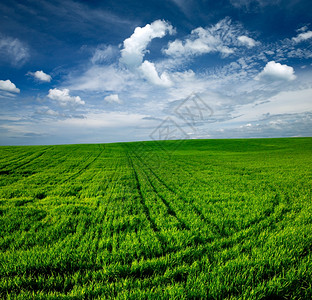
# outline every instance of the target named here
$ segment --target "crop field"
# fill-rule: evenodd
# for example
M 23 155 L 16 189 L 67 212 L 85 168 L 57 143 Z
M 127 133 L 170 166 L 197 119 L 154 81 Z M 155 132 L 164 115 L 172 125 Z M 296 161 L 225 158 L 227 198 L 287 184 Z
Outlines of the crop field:
M 312 138 L 288 138 L 281 139 L 219 140 L 196 140 L 80 145 L 0 147 L 0 299 L 209 299 L 312 299 L 312 293 Z

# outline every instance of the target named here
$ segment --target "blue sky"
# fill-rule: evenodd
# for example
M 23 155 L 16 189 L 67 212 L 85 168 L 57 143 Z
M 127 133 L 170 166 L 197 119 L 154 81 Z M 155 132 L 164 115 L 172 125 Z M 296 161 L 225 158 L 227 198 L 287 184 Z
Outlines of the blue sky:
M 0 1 L 0 145 L 15 145 L 112 142 L 174 138 L 238 138 L 312 136 L 312 7 L 309 0 L 236 0 L 212 1 L 208 0 L 122 1 L 45 1 Z

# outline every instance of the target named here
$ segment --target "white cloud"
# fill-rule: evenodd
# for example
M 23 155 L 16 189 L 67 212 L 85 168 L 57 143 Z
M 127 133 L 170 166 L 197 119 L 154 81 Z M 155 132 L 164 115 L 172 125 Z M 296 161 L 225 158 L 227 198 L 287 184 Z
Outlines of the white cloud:
M 120 101 L 118 94 L 112 94 L 107 96 L 103 99 L 106 101 L 112 103 L 121 103 L 121 99 Z
M 254 5 L 261 7 L 269 6 L 271 5 L 275 5 L 279 4 L 281 0 L 230 0 L 231 4 L 235 7 L 240 8 L 248 8 L 248 9 Z
M 235 117 L 232 122 L 248 122 L 260 120 L 267 117 L 267 116 L 289 114 L 295 114 L 308 112 L 312 112 L 312 104 L 310 100 L 311 98 L 312 89 L 306 89 L 302 90 L 290 91 L 285 92 L 281 92 L 274 96 L 269 98 L 266 102 L 260 101 L 256 101 L 258 102 L 237 106 L 236 109 L 232 112 L 232 116 Z M 228 121 L 231 123 L 232 121 Z
M 56 101 L 62 106 L 72 106 L 83 105 L 86 103 L 78 96 L 71 96 L 69 95 L 69 91 L 68 89 L 64 89 L 60 90 L 60 89 L 55 88 L 49 90 L 48 98 L 49 98 Z
M 280 81 L 278 80 L 289 81 L 293 80 L 297 77 L 294 74 L 294 70 L 291 66 L 283 65 L 274 61 L 269 61 L 266 65 L 262 71 L 257 75 L 255 79 L 258 80 L 267 80 Z
M 0 80 L 0 90 L 3 91 L 7 92 L 20 93 L 20 89 L 17 88 L 16 85 L 9 80 L 4 80 L 6 81 Z
M 50 116 L 59 116 L 59 113 L 58 112 L 51 109 L 48 109 L 48 111 L 47 109 L 45 113 Z
M 168 48 L 162 51 L 166 54 L 175 57 L 200 55 L 208 53 L 217 52 L 221 53 L 225 57 L 230 54 L 234 53 L 234 50 L 228 47 L 231 46 L 236 45 L 237 36 L 240 32 L 240 28 L 232 25 L 230 18 L 225 18 L 219 22 L 215 25 L 205 29 L 201 27 L 192 30 L 190 36 L 183 41 L 178 39 L 168 44 Z
M 120 61 L 125 64 L 129 67 L 138 67 L 142 63 L 144 55 L 147 51 L 146 49 L 149 43 L 155 38 L 160 38 L 164 37 L 167 33 L 172 34 L 175 32 L 172 26 L 166 22 L 161 20 L 157 20 L 143 27 L 136 27 L 133 34 L 122 43 L 124 47 L 121 51 L 121 57 Z
M 29 56 L 29 51 L 27 46 L 23 44 L 20 40 L 11 38 L 12 37 L 4 37 L 0 36 L 0 60 L 5 60 L 9 59 L 13 65 L 20 66 L 24 64 L 28 58 Z
M 139 68 L 143 74 L 146 79 L 151 83 L 157 85 L 165 87 L 169 87 L 173 84 L 172 83 L 167 73 L 165 72 L 164 71 L 160 77 L 159 76 L 154 64 L 146 60 L 145 60 Z
M 78 76 L 75 74 L 70 75 L 68 85 L 70 90 L 91 91 L 97 91 L 95 92 L 104 91 L 104 92 L 111 91 L 118 92 L 126 87 L 130 84 L 134 75 L 127 70 L 123 70 L 119 69 L 114 65 L 105 66 L 105 65 L 93 65 L 84 72 L 79 73 Z
M 249 48 L 251 48 L 257 45 L 258 42 L 257 42 L 253 39 L 244 35 L 243 36 L 239 36 L 238 39 L 241 43 Z
M 312 31 L 306 31 L 308 32 L 301 33 L 296 36 L 298 37 L 293 37 L 292 40 L 296 43 L 298 43 L 308 39 L 312 38 Z
M 52 79 L 53 78 L 49 75 L 45 73 L 41 70 L 41 71 L 32 72 L 28 72 L 28 74 L 32 76 L 36 79 L 40 81 L 46 82 L 50 82 Z
M 193 1 L 177 0 L 170 0 L 177 5 L 184 14 L 188 16 L 191 10 L 191 6 L 195 5 L 194 4 Z
M 43 107 L 42 107 L 36 110 L 36 114 L 42 115 L 53 116 L 60 116 L 60 113 L 49 108 L 50 107 L 45 106 Z
M 137 126 L 139 123 L 144 122 L 144 118 L 149 116 L 145 114 L 122 112 L 102 112 L 90 111 L 83 119 L 79 118 L 74 118 L 61 120 L 57 123 L 63 126 L 65 125 L 70 127 L 87 128 L 125 128 L 131 126 Z
M 303 49 L 297 48 L 298 49 L 294 49 L 286 53 L 287 57 L 290 58 L 294 58 L 292 57 L 303 59 L 307 59 L 312 58 L 312 51 L 306 48 L 307 49 Z
M 171 79 L 174 83 L 174 85 L 169 91 L 169 95 L 168 99 L 171 101 L 179 99 L 185 99 L 190 95 L 195 92 L 199 94 L 203 93 L 209 89 L 210 80 L 204 76 L 196 75 L 194 71 L 189 70 L 184 72 L 174 72 L 170 74 Z
M 308 30 L 308 27 L 306 26 L 304 26 L 296 30 L 298 32 L 303 32 Z
M 106 63 L 114 59 L 115 55 L 116 57 L 118 52 L 117 48 L 110 45 L 107 46 L 103 45 L 99 45 L 95 50 L 91 59 L 91 61 L 93 64 L 97 64 Z

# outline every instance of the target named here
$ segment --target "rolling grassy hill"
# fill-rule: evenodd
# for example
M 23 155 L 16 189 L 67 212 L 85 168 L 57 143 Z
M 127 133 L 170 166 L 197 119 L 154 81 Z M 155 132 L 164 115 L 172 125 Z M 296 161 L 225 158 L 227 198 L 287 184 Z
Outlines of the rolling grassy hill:
M 125 299 L 156 298 L 256 299 L 312 299 L 312 137 L 284 139 L 217 140 L 194 140 L 83 145 L 0 147 L 0 299 L 95 299 L 114 298 Z

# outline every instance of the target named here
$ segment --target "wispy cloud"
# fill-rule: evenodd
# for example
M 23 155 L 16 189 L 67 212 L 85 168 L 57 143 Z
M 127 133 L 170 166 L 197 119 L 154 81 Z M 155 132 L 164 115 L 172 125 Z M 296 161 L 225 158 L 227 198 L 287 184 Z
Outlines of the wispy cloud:
M 191 0 L 171 0 L 181 11 L 187 18 L 191 18 L 192 16 L 192 11 L 197 4 L 197 1 Z
M 230 0 L 231 3 L 234 7 L 248 9 L 255 9 L 258 7 L 262 8 L 266 6 L 278 5 L 281 1 L 282 0 Z
M 125 89 L 134 79 L 135 75 L 130 72 L 126 69 L 122 69 L 118 67 L 117 63 L 109 65 L 98 65 L 96 64 L 88 65 L 86 70 L 82 69 L 77 72 L 79 73 L 73 73 L 69 74 L 67 84 L 71 90 L 76 90 L 94 92 L 118 92 Z
M 260 44 L 260 43 L 250 37 L 246 36 L 247 32 L 240 23 L 233 23 L 229 17 L 226 17 L 214 25 L 206 28 L 199 27 L 191 31 L 190 35 L 183 40 L 177 39 L 169 43 L 167 47 L 163 49 L 163 53 L 174 58 L 199 56 L 200 55 L 212 53 L 220 53 L 222 58 L 228 57 L 228 56 L 237 52 L 237 47 L 244 46 L 251 48 Z
M 304 32 L 308 30 L 308 26 L 306 25 L 304 26 L 303 26 L 297 29 L 296 31 L 299 32 Z
M 99 45 L 94 51 L 91 61 L 94 64 L 107 64 L 112 63 L 115 58 L 120 55 L 117 47 L 113 47 L 112 45 Z
M 306 31 L 308 32 L 304 32 L 299 34 L 295 37 L 293 37 L 293 40 L 295 43 L 299 43 L 308 39 L 312 38 L 312 31 Z
M 138 124 L 143 118 L 148 115 L 143 114 L 139 114 L 123 112 L 108 112 L 98 111 L 94 110 L 96 111 L 91 111 L 86 115 L 84 119 L 73 118 L 59 121 L 59 124 L 69 125 L 73 127 L 83 128 L 87 127 L 88 128 L 121 128 L 125 126 L 134 126 Z
M 306 89 L 298 91 L 283 91 L 274 96 L 269 98 L 265 101 L 256 101 L 256 102 L 243 105 L 236 106 L 235 110 L 232 112 L 232 116 L 235 117 L 235 122 L 251 122 L 259 120 L 264 119 L 269 115 L 278 115 L 280 116 L 284 114 L 296 114 L 308 112 L 312 112 L 312 104 L 309 99 L 311 95 L 312 89 Z
M 233 53 L 235 49 L 229 48 L 235 43 L 233 43 L 236 39 L 237 33 L 241 30 L 237 26 L 231 25 L 231 21 L 229 18 L 225 18 L 216 24 L 208 28 L 199 27 L 191 31 L 191 35 L 184 40 L 178 39 L 174 41 L 169 43 L 167 48 L 162 51 L 169 56 L 177 57 L 184 56 L 193 56 L 216 52 L 222 53 L 220 55 L 227 56 Z
M 43 19 L 45 15 L 51 15 L 57 18 L 59 24 L 63 24 L 62 29 L 65 31 L 75 32 L 80 31 L 81 34 L 86 35 L 98 34 L 98 29 L 109 29 L 113 31 L 133 25 L 134 21 L 117 15 L 108 10 L 104 10 L 100 8 L 92 8 L 88 5 L 84 3 L 70 0 L 60 1 L 53 1 L 41 0 L 40 5 Z
M 10 37 L 5 37 L 0 35 L 0 61 L 2 61 L 7 62 L 8 58 L 12 65 L 19 67 L 23 65 L 26 62 L 30 55 L 29 54 L 29 50 L 27 46 L 22 42 L 19 39 Z

